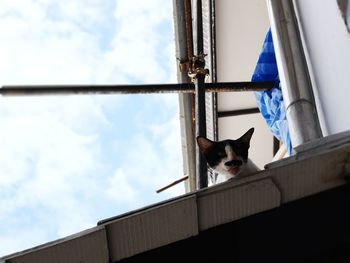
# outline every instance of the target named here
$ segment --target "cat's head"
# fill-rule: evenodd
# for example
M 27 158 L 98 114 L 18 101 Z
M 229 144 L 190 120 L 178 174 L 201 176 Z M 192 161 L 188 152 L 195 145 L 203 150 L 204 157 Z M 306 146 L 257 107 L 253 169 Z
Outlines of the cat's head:
M 236 177 L 244 170 L 246 165 L 248 161 L 248 150 L 250 146 L 250 142 L 252 135 L 254 131 L 254 128 L 251 128 L 243 135 L 239 138 L 235 140 L 226 140 L 215 142 L 208 139 L 204 137 L 198 136 L 197 141 L 199 148 L 201 152 L 204 156 L 208 164 L 212 169 L 228 178 Z

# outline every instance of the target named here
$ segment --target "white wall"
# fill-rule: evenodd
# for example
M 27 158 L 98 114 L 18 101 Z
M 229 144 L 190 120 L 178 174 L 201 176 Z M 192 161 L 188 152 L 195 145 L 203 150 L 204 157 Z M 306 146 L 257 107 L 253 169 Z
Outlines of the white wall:
M 257 0 L 221 0 L 216 2 L 216 11 L 217 27 L 216 31 L 217 51 L 217 73 L 219 81 L 250 81 L 253 72 L 260 53 L 265 35 L 269 27 L 269 20 L 265 1 Z M 222 93 L 218 95 L 220 101 L 219 110 L 226 110 L 242 108 L 256 107 L 255 99 L 252 93 L 240 93 L 240 99 L 235 101 L 236 93 Z M 231 103 L 233 99 L 236 103 Z
M 250 81 L 253 72 L 261 50 L 265 36 L 269 27 L 269 23 L 267 9 L 265 1 L 259 0 L 220 0 L 215 2 L 217 25 L 216 37 L 217 51 L 217 67 L 218 81 L 222 82 L 229 81 Z M 235 139 L 239 137 L 251 127 L 255 127 L 255 132 L 252 139 L 249 155 L 254 162 L 262 169 L 265 163 L 271 162 L 273 155 L 273 137 L 266 123 L 261 114 L 251 114 L 234 117 L 219 118 L 218 124 L 219 136 L 219 140 L 226 139 Z M 252 92 L 237 92 L 233 93 L 218 93 L 218 111 L 224 111 L 251 108 L 257 107 L 256 101 Z
M 302 31 L 303 42 L 306 53 L 309 66 L 311 71 L 314 93 L 316 97 L 317 108 L 321 123 L 323 134 L 326 135 L 342 132 L 340 131 L 350 130 L 350 34 L 347 30 L 336 0 L 295 0 L 297 10 Z

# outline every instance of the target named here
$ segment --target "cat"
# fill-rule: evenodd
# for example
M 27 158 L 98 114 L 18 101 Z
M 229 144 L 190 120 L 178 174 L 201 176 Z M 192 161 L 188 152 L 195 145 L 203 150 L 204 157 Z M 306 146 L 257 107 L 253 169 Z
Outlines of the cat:
M 208 163 L 209 167 L 219 174 L 219 182 L 225 181 L 234 178 L 238 178 L 246 176 L 256 172 L 260 170 L 248 157 L 248 150 L 250 146 L 250 141 L 254 131 L 254 128 L 251 128 L 243 135 L 239 138 L 235 140 L 224 140 L 216 142 L 201 136 L 197 136 L 197 141 L 200 151 L 203 155 Z M 215 183 L 218 183 L 217 179 Z

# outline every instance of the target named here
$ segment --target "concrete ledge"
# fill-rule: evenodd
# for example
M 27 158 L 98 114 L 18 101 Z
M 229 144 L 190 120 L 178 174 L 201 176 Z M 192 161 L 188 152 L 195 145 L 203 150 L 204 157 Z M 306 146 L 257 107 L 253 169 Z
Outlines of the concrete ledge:
M 288 165 L 282 166 L 269 170 L 270 175 L 282 193 L 282 203 L 293 201 L 308 196 L 345 184 L 346 168 L 350 154 L 350 144 L 331 150 L 326 150 L 325 152 L 312 156 L 306 156 L 301 160 L 295 160 L 291 162 L 289 160 Z
M 108 235 L 110 253 L 110 257 L 113 262 L 127 257 L 180 240 L 193 236 L 198 234 L 196 199 L 195 195 L 193 195 L 168 204 L 153 208 L 137 214 L 111 222 L 105 225 Z
M 266 178 L 260 180 L 236 186 L 236 187 L 225 189 L 219 192 L 199 194 L 198 201 L 199 227 L 201 231 L 205 230 L 212 227 L 226 223 L 263 211 L 274 208 L 279 206 L 281 200 L 279 191 L 276 186 L 270 178 Z
M 85 231 L 77 235 L 72 236 L 40 246 L 36 248 L 18 253 L 8 257 L 7 259 L 2 259 L 7 263 L 26 263 L 30 262 L 37 263 L 48 263 L 46 262 L 55 263 L 73 263 L 82 262 L 87 263 L 108 262 L 109 256 L 107 244 L 106 233 L 104 228 L 94 228 L 93 230 Z

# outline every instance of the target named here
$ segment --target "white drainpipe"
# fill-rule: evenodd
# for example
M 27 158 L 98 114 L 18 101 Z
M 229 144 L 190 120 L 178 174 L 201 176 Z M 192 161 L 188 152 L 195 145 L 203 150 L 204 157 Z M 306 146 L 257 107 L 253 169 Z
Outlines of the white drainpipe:
M 317 113 L 308 69 L 302 45 L 294 7 L 292 0 L 267 0 L 267 2 L 276 57 L 283 96 L 286 109 L 286 114 L 290 132 L 292 144 L 294 148 L 306 142 L 322 137 L 322 134 Z

